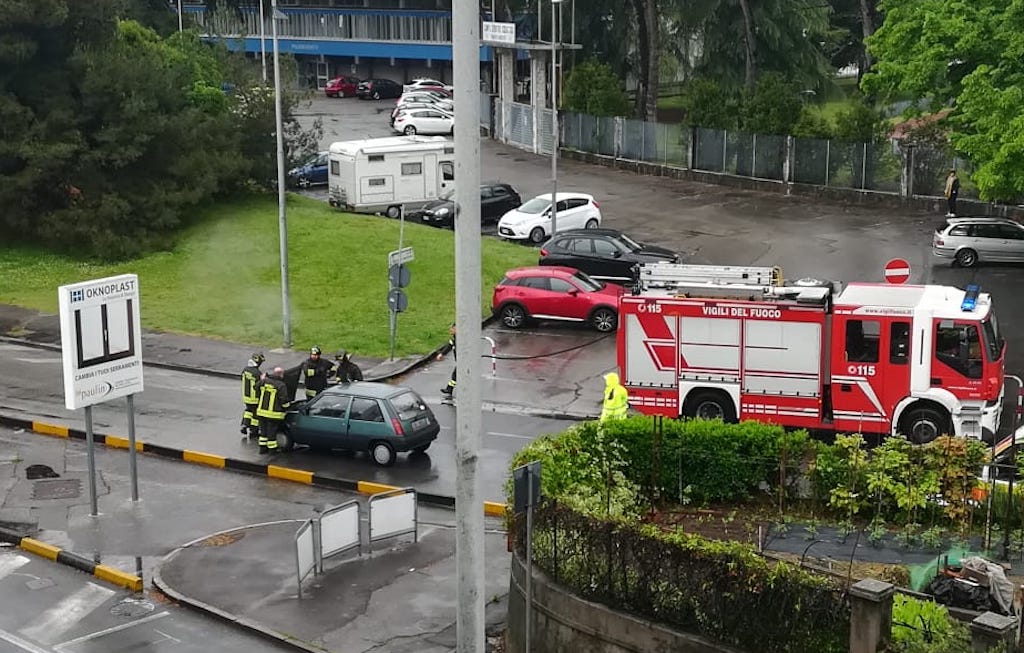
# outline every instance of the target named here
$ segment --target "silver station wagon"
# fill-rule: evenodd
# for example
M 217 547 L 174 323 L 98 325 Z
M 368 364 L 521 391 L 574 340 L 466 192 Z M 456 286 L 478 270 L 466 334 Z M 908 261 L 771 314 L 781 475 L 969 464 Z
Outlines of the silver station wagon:
M 945 225 L 936 229 L 933 238 L 932 249 L 935 256 L 942 258 L 952 259 L 954 265 L 965 267 L 972 267 L 980 261 L 1024 262 L 1024 226 L 1012 219 L 993 217 L 958 217 L 947 219 Z

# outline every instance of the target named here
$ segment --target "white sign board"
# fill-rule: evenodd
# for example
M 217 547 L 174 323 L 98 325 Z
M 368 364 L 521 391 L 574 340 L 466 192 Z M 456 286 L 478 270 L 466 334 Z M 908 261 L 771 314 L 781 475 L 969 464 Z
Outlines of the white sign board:
M 507 44 L 516 44 L 516 23 L 483 21 L 482 28 L 481 40 L 485 42 Z
M 142 363 L 139 288 L 137 275 L 127 274 L 58 287 L 66 409 L 73 410 L 143 391 L 143 367 Z
M 389 252 L 388 259 L 388 263 L 389 267 L 407 263 L 414 260 L 414 251 L 412 247 L 405 247 L 400 249 Z
M 414 490 L 407 489 L 396 491 L 389 491 L 372 495 L 368 503 L 369 510 L 370 542 L 380 539 L 409 532 L 416 533 L 417 527 L 416 494 Z

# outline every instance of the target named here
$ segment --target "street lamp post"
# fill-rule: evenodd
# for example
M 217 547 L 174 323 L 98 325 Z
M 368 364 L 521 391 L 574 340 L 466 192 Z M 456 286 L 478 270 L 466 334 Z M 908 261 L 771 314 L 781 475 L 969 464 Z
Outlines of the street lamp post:
M 182 0 L 177 0 L 178 21 L 179 33 L 183 32 L 183 21 L 182 4 Z
M 275 124 L 277 155 L 277 168 L 280 252 L 283 330 L 284 347 L 291 347 L 290 301 L 289 297 L 287 225 L 285 191 L 285 169 L 282 109 L 277 21 L 288 17 L 277 10 L 277 0 L 272 0 L 272 27 L 275 111 Z
M 551 52 L 551 88 L 552 110 L 552 148 L 551 159 L 552 197 L 550 210 L 551 220 L 551 234 L 555 235 L 557 228 L 557 165 L 559 142 L 558 93 L 558 71 L 557 62 L 559 42 L 558 24 L 556 20 L 556 5 L 560 8 L 562 0 L 551 0 L 551 27 L 552 31 Z

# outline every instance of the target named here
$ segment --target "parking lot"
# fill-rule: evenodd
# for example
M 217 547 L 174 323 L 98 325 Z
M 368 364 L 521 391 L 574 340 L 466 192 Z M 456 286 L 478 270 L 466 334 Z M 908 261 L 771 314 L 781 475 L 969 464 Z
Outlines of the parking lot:
M 959 286 L 975 282 L 992 295 L 1008 341 L 1007 372 L 1024 372 L 1024 340 L 1013 327 L 1024 315 L 1024 307 L 1017 298 L 1018 265 L 985 265 L 970 269 L 953 268 L 947 262 L 934 259 L 930 247 L 933 229 L 941 222 L 944 207 L 936 206 L 934 213 L 817 201 L 812 198 L 744 191 L 722 186 L 640 175 L 563 159 L 559 164 L 559 190 L 589 192 L 599 200 L 605 226 L 623 230 L 638 239 L 683 252 L 691 262 L 724 265 L 781 265 L 787 278 L 812 277 L 843 281 L 882 282 L 884 264 L 893 257 L 905 258 L 911 265 L 910 283 L 929 283 Z M 322 148 L 334 141 L 391 135 L 387 116 L 395 100 L 370 101 L 317 98 L 301 113 L 301 120 L 323 119 Z M 525 200 L 550 189 L 550 160 L 485 138 L 481 140 L 481 177 L 511 183 Z M 313 192 L 325 198 L 325 190 Z

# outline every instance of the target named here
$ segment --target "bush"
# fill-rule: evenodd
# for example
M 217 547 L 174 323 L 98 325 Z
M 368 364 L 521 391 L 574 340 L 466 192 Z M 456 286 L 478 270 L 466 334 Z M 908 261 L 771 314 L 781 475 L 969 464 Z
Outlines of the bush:
M 629 113 L 629 101 L 611 67 L 595 60 L 589 60 L 575 66 L 566 78 L 562 107 L 570 111 L 595 116 L 621 116 Z
M 751 421 L 738 424 L 725 424 L 720 421 L 692 420 L 662 420 L 663 437 L 660 446 L 656 446 L 654 417 L 634 417 L 609 423 L 605 427 L 609 437 L 625 447 L 626 475 L 635 484 L 646 487 L 655 494 L 673 496 L 682 488 L 687 488 L 690 499 L 699 502 L 726 501 L 749 498 L 759 492 L 777 488 L 783 451 L 791 464 L 797 464 L 809 448 L 806 431 L 787 432 L 781 427 Z
M 683 121 L 685 125 L 713 129 L 732 129 L 736 127 L 739 111 L 737 98 L 723 89 L 720 85 L 712 81 L 698 78 L 689 82 L 683 89 L 681 104 L 684 114 Z
M 892 620 L 893 624 L 890 651 L 901 653 L 957 653 L 970 650 L 971 640 L 968 628 L 950 618 L 946 608 L 933 602 L 920 600 L 897 593 L 893 598 Z

